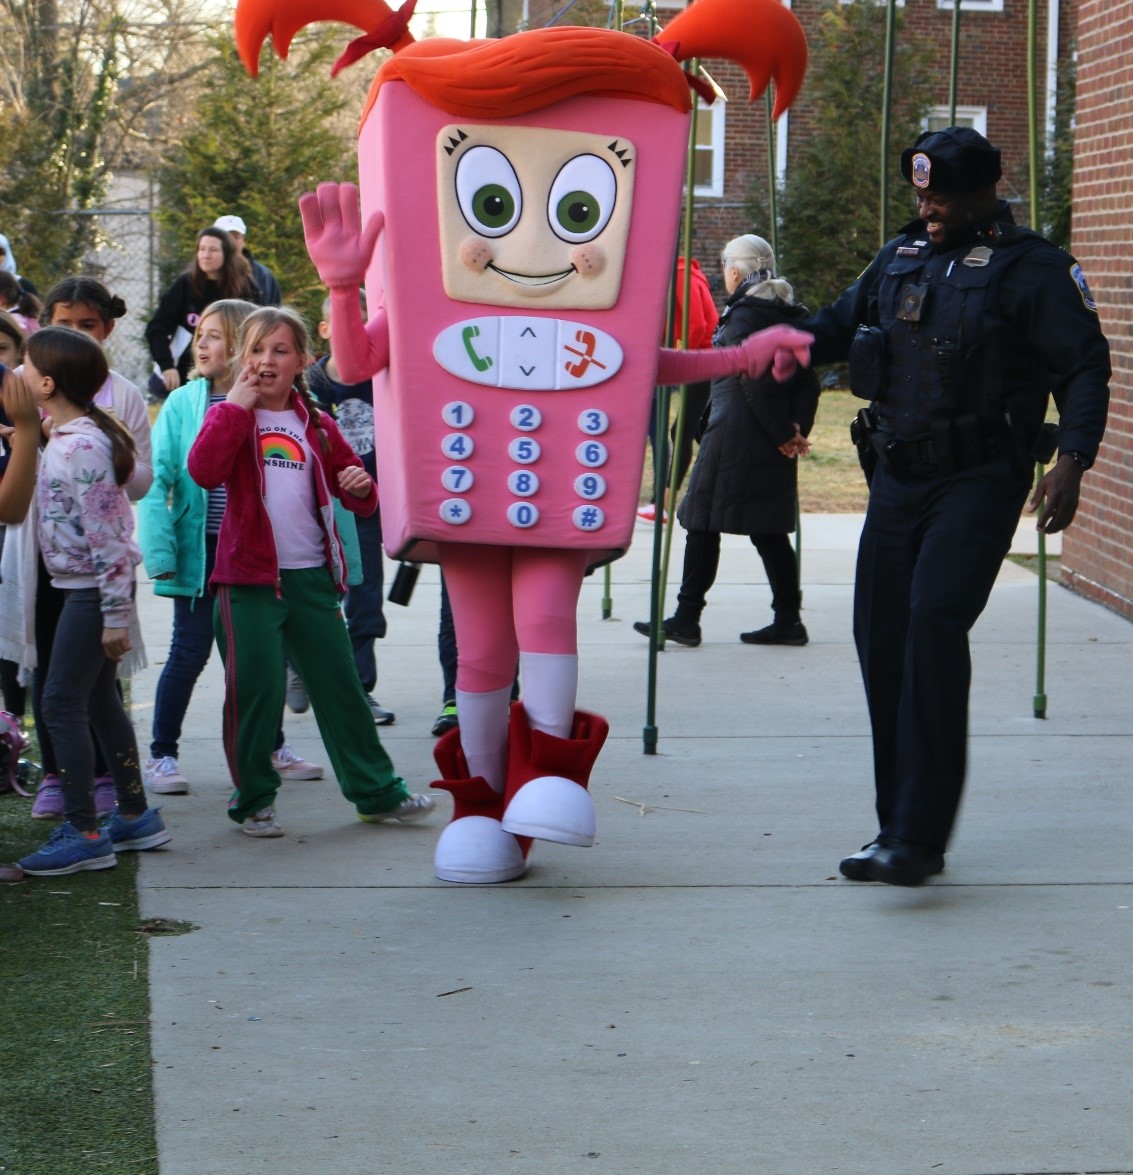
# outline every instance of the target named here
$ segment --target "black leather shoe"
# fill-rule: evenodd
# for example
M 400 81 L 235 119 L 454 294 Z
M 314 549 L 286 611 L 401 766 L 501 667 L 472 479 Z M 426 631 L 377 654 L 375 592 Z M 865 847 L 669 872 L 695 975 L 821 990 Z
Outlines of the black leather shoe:
M 863 846 L 861 850 L 845 858 L 840 862 L 839 869 L 843 876 L 853 881 L 873 881 L 869 868 L 870 863 L 883 846 L 881 841 L 875 841 Z
M 676 621 L 675 617 L 670 617 L 662 621 L 666 639 L 687 647 L 697 647 L 702 643 L 700 625 L 681 624 Z M 650 624 L 646 621 L 638 621 L 633 624 L 634 631 L 646 636 L 650 636 Z
M 944 872 L 944 854 L 938 850 L 901 840 L 889 840 L 877 850 L 867 862 L 866 867 L 873 880 L 892 885 L 912 887 L 921 885 L 929 878 Z
M 809 638 L 806 628 L 801 621 L 788 625 L 772 624 L 762 629 L 740 633 L 740 641 L 746 644 L 765 645 L 805 646 L 808 642 Z

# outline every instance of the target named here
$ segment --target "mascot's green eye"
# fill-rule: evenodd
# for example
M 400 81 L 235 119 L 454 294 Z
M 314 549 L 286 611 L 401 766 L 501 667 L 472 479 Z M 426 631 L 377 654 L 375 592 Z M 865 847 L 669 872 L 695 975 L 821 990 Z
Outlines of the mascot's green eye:
M 461 157 L 457 165 L 455 178 L 457 198 L 462 216 L 473 231 L 489 238 L 501 237 L 514 228 L 522 213 L 522 193 L 518 178 L 507 157 L 497 149 L 485 146 L 478 146 L 470 149 Z
M 491 229 L 499 229 L 505 227 L 513 219 L 515 211 L 515 201 L 510 193 L 499 184 L 488 184 L 477 191 L 472 198 L 472 211 L 477 223 Z
M 597 156 L 588 154 L 574 157 L 560 169 L 552 185 L 548 203 L 548 218 L 552 229 L 559 238 L 570 243 L 582 243 L 596 238 L 607 225 L 614 209 L 617 191 L 616 176 L 609 164 Z
M 568 194 L 560 199 L 555 210 L 555 216 L 559 225 L 569 233 L 585 233 L 592 229 L 601 218 L 601 211 L 596 200 L 590 193 L 583 191 L 575 191 Z

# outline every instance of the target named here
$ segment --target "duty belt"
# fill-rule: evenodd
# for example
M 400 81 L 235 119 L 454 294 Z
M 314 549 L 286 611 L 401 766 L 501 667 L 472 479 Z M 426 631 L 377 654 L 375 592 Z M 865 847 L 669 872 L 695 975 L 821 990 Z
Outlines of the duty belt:
M 880 422 L 880 428 L 870 438 L 879 458 L 891 472 L 900 476 L 910 474 L 950 474 L 974 467 L 1001 456 L 1011 456 L 1015 453 L 1007 426 L 980 421 L 975 415 L 932 421 L 928 432 L 906 439 L 885 431 L 884 416 Z

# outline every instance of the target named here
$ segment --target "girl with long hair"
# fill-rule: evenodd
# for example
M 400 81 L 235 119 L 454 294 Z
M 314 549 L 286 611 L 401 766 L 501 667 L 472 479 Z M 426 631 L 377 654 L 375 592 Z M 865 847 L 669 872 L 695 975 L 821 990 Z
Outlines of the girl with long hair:
M 134 611 L 135 567 L 141 556 L 133 540 L 133 515 L 124 487 L 133 470 L 136 449 L 130 433 L 116 417 L 94 403 L 94 397 L 110 373 L 101 347 L 85 334 L 65 327 L 45 327 L 28 340 L 23 377 L 52 423 L 36 483 L 36 513 L 44 564 L 64 597 L 54 652 L 42 694 L 43 719 L 56 751 L 66 819 L 41 848 L 18 863 L 31 876 L 52 876 L 115 866 L 115 851 L 153 849 L 171 840 L 158 811 L 147 807 L 132 724 L 116 686 L 118 663 L 130 649 L 129 619 Z M 93 728 L 107 762 L 117 794 L 117 808 L 100 827 L 95 808 Z
M 32 707 L 40 733 L 40 749 L 44 773 L 33 804 L 33 819 L 58 819 L 64 814 L 64 799 L 53 742 L 42 715 L 42 693 L 49 670 L 65 595 L 56 587 L 39 551 L 37 527 L 29 521 L 6 536 L 0 600 L 0 651 L 32 676 Z M 41 313 L 42 326 L 68 327 L 88 336 L 103 348 L 127 310 L 125 302 L 96 278 L 73 275 L 55 284 L 45 297 Z M 123 424 L 134 443 L 134 464 L 123 489 L 130 500 L 143 498 L 153 480 L 150 428 L 147 406 L 136 385 L 103 362 L 104 377 L 91 402 Z M 115 785 L 96 741 L 95 808 L 103 816 L 116 806 Z M 135 615 L 131 653 L 121 668 L 125 676 L 144 665 L 143 646 Z

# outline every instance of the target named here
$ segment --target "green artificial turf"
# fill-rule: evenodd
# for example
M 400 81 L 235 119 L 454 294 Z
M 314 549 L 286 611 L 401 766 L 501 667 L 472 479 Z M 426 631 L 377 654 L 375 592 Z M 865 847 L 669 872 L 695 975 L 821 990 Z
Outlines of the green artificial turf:
M 97 1171 L 120 1175 L 158 1175 L 153 1109 L 148 986 L 148 928 L 140 924 L 136 889 L 137 855 L 121 854 L 117 868 L 0 885 L 0 1172 L 4 1175 L 87 1175 Z M 0 796 L 0 861 L 11 862 L 38 847 L 56 824 L 30 820 L 31 800 L 8 794 Z

